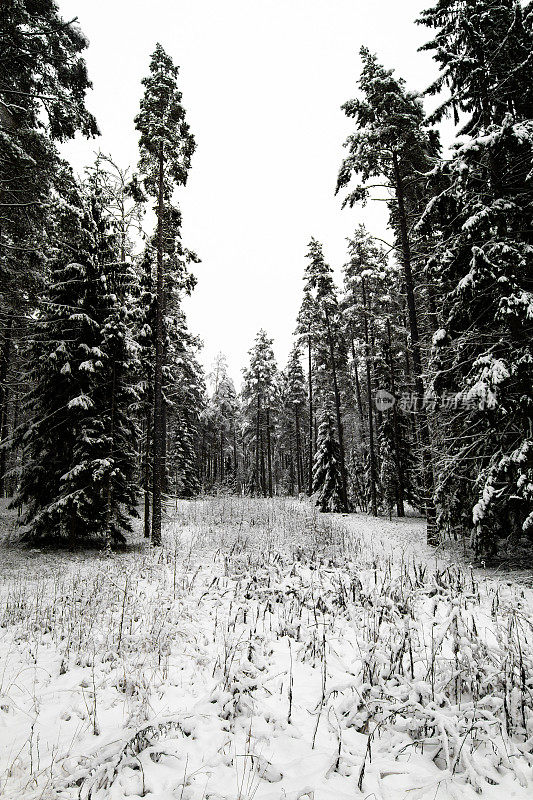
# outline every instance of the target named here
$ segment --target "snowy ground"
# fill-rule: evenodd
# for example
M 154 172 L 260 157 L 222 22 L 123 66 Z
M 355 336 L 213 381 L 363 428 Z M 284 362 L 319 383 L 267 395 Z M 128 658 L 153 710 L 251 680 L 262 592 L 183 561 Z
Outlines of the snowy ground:
M 319 515 L 305 502 L 219 498 L 183 503 L 166 527 L 164 548 L 154 553 L 142 544 L 108 558 L 95 552 L 62 555 L 4 547 L 0 572 L 0 797 L 21 800 L 44 798 L 95 800 L 147 797 L 156 800 L 336 800 L 361 797 L 382 800 L 468 800 L 477 796 L 523 800 L 533 797 L 533 616 L 530 590 L 517 584 L 480 577 L 425 547 L 421 520 L 391 521 Z

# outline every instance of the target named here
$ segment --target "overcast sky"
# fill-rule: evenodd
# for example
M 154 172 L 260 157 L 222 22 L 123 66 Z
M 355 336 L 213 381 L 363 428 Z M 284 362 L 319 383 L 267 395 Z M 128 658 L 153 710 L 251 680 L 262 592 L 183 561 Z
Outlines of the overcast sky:
M 395 68 L 412 89 L 423 90 L 436 73 L 430 56 L 416 52 L 430 32 L 413 22 L 428 0 L 219 0 L 59 0 L 60 11 L 68 20 L 76 16 L 91 45 L 85 54 L 93 87 L 86 103 L 97 119 L 103 136 L 88 142 L 80 138 L 63 149 L 77 170 L 81 170 L 99 147 L 124 166 L 137 164 L 137 135 L 133 124 L 152 50 L 158 40 L 180 67 L 180 89 L 197 146 L 188 183 L 178 196 L 183 213 L 183 241 L 203 259 L 195 270 L 199 282 L 193 296 L 184 302 L 191 330 L 204 339 L 203 361 L 208 369 L 217 351 L 224 351 L 237 384 L 256 332 L 263 326 L 274 339 L 279 366 L 285 365 L 301 297 L 302 278 L 308 241 L 313 236 L 323 242 L 328 261 L 338 271 L 345 260 L 345 241 L 359 222 L 383 236 L 384 204 L 342 211 L 340 198 L 333 195 L 343 142 L 352 128 L 339 106 L 355 95 L 359 66 L 358 50 L 364 44 L 377 53 L 383 65 Z

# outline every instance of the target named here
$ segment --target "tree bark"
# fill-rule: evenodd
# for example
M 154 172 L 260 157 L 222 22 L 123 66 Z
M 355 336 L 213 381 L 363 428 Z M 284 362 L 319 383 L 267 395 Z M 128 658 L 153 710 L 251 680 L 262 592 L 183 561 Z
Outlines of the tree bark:
M 117 376 L 116 361 L 114 361 L 112 369 L 111 403 L 109 435 L 110 433 L 110 450 L 111 472 L 114 467 L 115 439 L 115 415 L 117 382 Z M 111 530 L 112 516 L 113 485 L 111 473 L 109 473 L 107 481 L 106 504 L 106 522 L 105 527 L 106 547 L 110 549 L 112 541 L 112 534 Z
M 347 479 L 345 458 L 344 435 L 341 412 L 340 391 L 339 393 L 336 364 L 333 338 L 329 314 L 326 308 L 325 314 L 328 336 L 334 392 L 336 413 L 337 429 L 339 444 L 342 495 L 341 500 L 344 512 L 348 511 L 347 486 Z
M 364 448 L 366 439 L 365 430 L 364 412 L 363 408 L 360 383 L 359 379 L 357 359 L 356 357 L 353 333 L 352 332 L 350 337 L 351 341 L 352 360 L 353 362 L 356 397 L 360 421 L 361 427 L 361 442 Z
M 157 546 L 161 545 L 162 539 L 162 471 L 163 449 L 163 401 L 162 392 L 164 333 L 163 328 L 164 286 L 163 241 L 164 207 L 164 158 L 163 143 L 161 143 L 159 151 L 158 207 L 157 214 L 157 273 L 156 296 L 156 324 L 155 347 L 154 392 L 153 468 L 152 527 L 152 545 Z
M 144 471 L 144 538 L 150 538 L 151 532 L 150 505 L 150 449 L 151 416 L 151 409 L 149 408 L 146 414 L 145 450 Z
M 261 485 L 260 466 L 260 449 L 261 445 L 260 428 L 261 404 L 261 398 L 258 392 L 257 399 L 256 422 L 256 444 L 255 461 L 256 483 L 256 493 L 259 494 Z
M 268 492 L 269 498 L 273 496 L 272 464 L 271 440 L 270 423 L 270 407 L 267 403 L 266 412 L 266 433 L 267 455 L 268 484 Z
M 369 451 L 370 473 L 371 505 L 371 512 L 373 516 L 377 516 L 377 504 L 376 481 L 377 481 L 374 436 L 374 427 L 372 397 L 372 376 L 370 342 L 367 313 L 367 300 L 365 282 L 362 276 L 361 281 L 362 296 L 364 311 L 364 323 L 365 355 L 366 375 L 368 402 Z
M 8 401 L 9 393 L 7 383 L 7 378 L 10 360 L 11 350 L 12 329 L 13 319 L 11 315 L 8 317 L 4 332 L 4 339 L 0 355 L 0 443 L 4 442 L 7 437 L 8 415 Z M 5 477 L 7 458 L 7 451 L 3 447 L 0 451 L 0 496 L 4 496 L 6 492 L 6 481 Z
M 313 491 L 313 473 L 314 451 L 313 409 L 313 395 L 312 372 L 312 347 L 310 330 L 309 329 L 308 340 L 308 390 L 309 412 L 309 448 L 308 471 L 308 489 L 307 493 L 310 497 Z
M 237 446 L 236 429 L 235 422 L 233 422 L 233 470 L 235 485 L 236 485 L 238 470 L 238 463 Z
M 403 182 L 400 170 L 397 152 L 393 151 L 393 164 L 402 254 L 411 340 L 411 348 L 419 424 L 422 458 L 422 486 L 424 495 L 423 500 L 427 523 L 427 543 L 432 544 L 438 544 L 438 538 L 436 530 L 436 510 L 433 497 L 434 493 L 434 482 L 430 435 L 427 414 L 424 405 L 424 387 L 420 341 L 415 298 L 410 245 L 407 223 Z
M 294 408 L 295 412 L 295 429 L 296 451 L 296 468 L 297 484 L 298 494 L 300 495 L 302 491 L 302 470 L 301 447 L 299 412 L 298 406 L 296 404 Z
M 398 517 L 405 517 L 404 501 L 405 491 L 404 493 L 403 470 L 400 448 L 400 441 L 398 419 L 398 411 L 396 402 L 392 405 L 393 421 L 394 448 L 395 452 L 395 463 L 397 474 L 398 487 L 396 503 Z M 390 382 L 391 394 L 396 397 L 395 377 L 392 350 L 392 343 L 390 319 L 387 317 L 388 350 L 389 358 Z

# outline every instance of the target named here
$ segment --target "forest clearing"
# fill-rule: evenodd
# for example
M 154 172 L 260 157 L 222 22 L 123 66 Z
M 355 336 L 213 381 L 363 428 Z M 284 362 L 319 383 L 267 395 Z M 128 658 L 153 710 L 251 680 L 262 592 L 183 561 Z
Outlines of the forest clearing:
M 157 800 L 338 800 L 352 798 L 464 800 L 477 797 L 528 799 L 533 789 L 533 715 L 531 704 L 533 665 L 533 586 L 486 578 L 426 547 L 423 519 L 375 520 L 366 515 L 321 515 L 307 502 L 281 498 L 266 500 L 227 496 L 181 501 L 164 526 L 163 546 L 155 551 L 140 539 L 129 550 L 109 556 L 97 551 L 49 553 L 6 546 L 2 551 L 0 641 L 0 793 L 3 798 L 107 800 L 148 797 Z
M 475 800 L 532 800 L 533 788 L 533 0 L 210 0 L 95 0 L 2 0 L 0 4 L 0 800 Z

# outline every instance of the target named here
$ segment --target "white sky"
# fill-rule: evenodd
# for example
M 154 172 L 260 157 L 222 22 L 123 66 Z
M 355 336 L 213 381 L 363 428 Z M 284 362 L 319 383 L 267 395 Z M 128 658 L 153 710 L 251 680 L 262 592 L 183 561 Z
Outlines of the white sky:
M 204 339 L 203 363 L 209 368 L 217 351 L 224 351 L 237 385 L 256 331 L 263 326 L 274 339 L 279 366 L 285 366 L 301 298 L 302 277 L 308 241 L 312 235 L 323 242 L 327 259 L 337 271 L 345 261 L 345 239 L 362 220 L 373 233 L 384 235 L 384 204 L 375 203 L 367 208 L 341 211 L 341 199 L 334 196 L 336 177 L 344 151 L 341 145 L 352 128 L 339 107 L 355 94 L 359 67 L 358 51 L 362 43 L 377 53 L 382 63 L 407 79 L 409 88 L 423 90 L 437 72 L 429 54 L 415 52 L 429 37 L 429 30 L 413 22 L 428 0 L 221 0 L 58 0 L 64 18 L 77 17 L 91 44 L 85 55 L 93 88 L 86 103 L 97 119 L 103 136 L 88 142 L 82 139 L 66 145 L 63 151 L 79 172 L 98 148 L 111 155 L 123 166 L 138 163 L 137 136 L 133 122 L 142 92 L 141 79 L 147 74 L 150 54 L 158 40 L 180 67 L 180 90 L 197 146 L 188 183 L 178 197 L 183 213 L 183 241 L 203 259 L 195 270 L 199 282 L 193 296 L 184 303 L 191 330 Z

